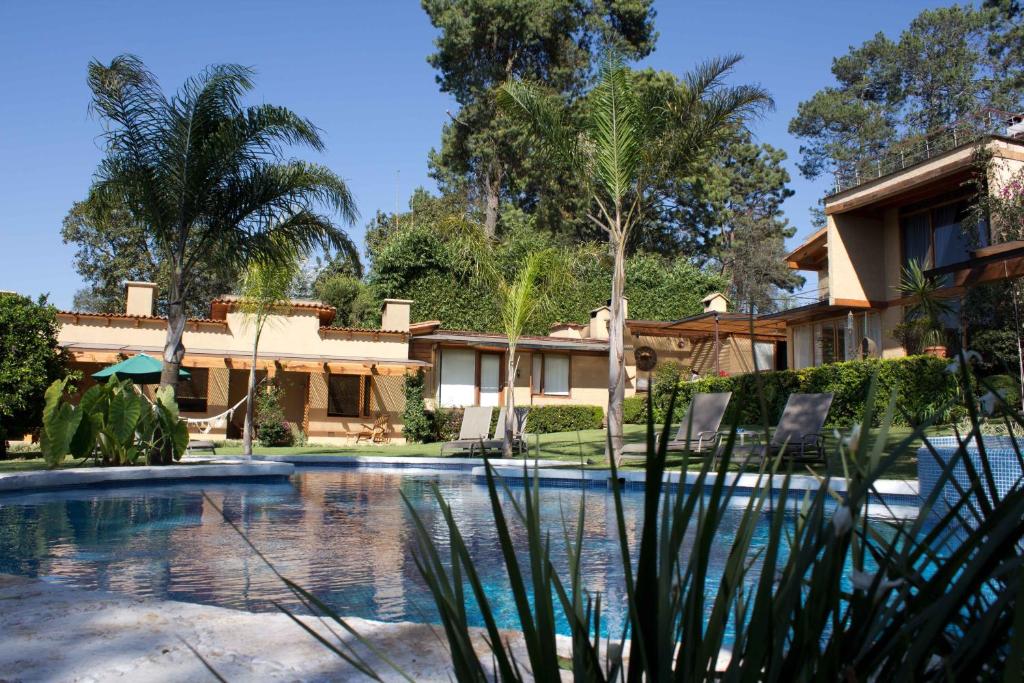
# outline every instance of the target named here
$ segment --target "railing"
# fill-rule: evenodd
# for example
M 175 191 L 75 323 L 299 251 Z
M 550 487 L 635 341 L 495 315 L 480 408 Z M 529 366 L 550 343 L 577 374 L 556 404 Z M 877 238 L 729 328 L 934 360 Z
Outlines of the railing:
M 855 161 L 840 164 L 834 172 L 835 194 L 872 180 L 891 174 L 975 140 L 985 135 L 994 134 L 1024 136 L 1024 115 L 989 109 L 985 109 L 972 116 L 923 134 L 911 135 L 889 147 Z

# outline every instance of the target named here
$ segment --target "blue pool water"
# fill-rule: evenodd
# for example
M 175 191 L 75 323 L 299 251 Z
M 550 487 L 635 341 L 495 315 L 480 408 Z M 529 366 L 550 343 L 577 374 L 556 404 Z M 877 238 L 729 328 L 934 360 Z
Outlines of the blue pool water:
M 446 547 L 446 527 L 431 494 L 435 482 L 451 506 L 474 557 L 501 627 L 519 627 L 494 531 L 486 487 L 463 472 L 414 473 L 387 469 L 307 468 L 283 483 L 190 483 L 105 489 L 83 489 L 0 496 L 0 571 L 38 577 L 75 586 L 256 611 L 274 611 L 272 600 L 292 602 L 289 592 L 201 494 L 204 490 L 283 574 L 319 596 L 341 614 L 390 621 L 436 621 L 431 597 L 413 562 L 416 539 L 400 491 L 411 499 L 428 527 Z M 556 562 L 564 562 L 562 512 L 574 524 L 581 495 L 586 504 L 584 579 L 590 591 L 601 591 L 610 633 L 620 633 L 623 614 L 623 580 L 611 494 L 599 489 L 542 488 L 542 515 L 550 525 Z M 720 544 L 715 545 L 708 588 L 716 586 L 740 515 L 738 505 L 727 517 Z M 625 492 L 625 516 L 634 546 L 641 519 L 642 491 Z M 759 528 L 755 548 L 767 540 L 767 523 Z M 513 529 L 514 540 L 525 538 L 520 529 Z

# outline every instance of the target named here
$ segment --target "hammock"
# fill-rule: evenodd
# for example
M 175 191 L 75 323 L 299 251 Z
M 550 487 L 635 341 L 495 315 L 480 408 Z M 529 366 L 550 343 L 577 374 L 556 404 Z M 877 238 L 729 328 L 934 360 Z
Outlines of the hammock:
M 204 418 L 183 418 L 188 425 L 193 425 L 197 426 L 202 434 L 208 434 L 214 429 L 225 429 L 228 423 L 237 409 L 246 402 L 248 396 L 244 396 L 240 401 L 225 411 L 217 415 Z

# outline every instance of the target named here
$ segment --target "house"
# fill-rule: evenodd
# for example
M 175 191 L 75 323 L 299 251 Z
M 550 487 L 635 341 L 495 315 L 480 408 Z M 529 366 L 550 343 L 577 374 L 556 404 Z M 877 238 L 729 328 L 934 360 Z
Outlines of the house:
M 648 373 L 637 370 L 636 350 L 653 350 L 658 362 L 674 362 L 699 374 L 737 374 L 754 370 L 754 349 L 759 369 L 776 369 L 778 359 L 785 360 L 785 323 L 755 320 L 752 338 L 750 316 L 726 312 L 728 299 L 716 292 L 704 300 L 705 312 L 675 322 L 626 319 L 624 334 L 626 365 L 626 397 L 648 389 Z M 608 390 L 608 349 L 610 310 L 607 304 L 592 310 L 587 324 L 556 323 L 547 335 L 525 335 L 518 341 L 513 400 L 518 405 L 582 404 L 606 406 Z M 451 407 L 471 405 L 498 406 L 505 402 L 507 340 L 503 334 L 442 329 L 440 321 L 427 321 L 411 325 L 410 357 L 428 364 L 424 394 L 430 406 Z
M 1024 139 L 1002 135 L 989 135 L 956 145 L 956 140 L 912 163 L 897 158 L 895 164 L 878 162 L 878 174 L 845 178 L 823 204 L 827 224 L 786 256 L 789 267 L 818 274 L 818 302 L 762 317 L 765 322 L 784 322 L 789 366 L 796 369 L 867 356 L 890 358 L 903 356 L 908 352 L 894 334 L 904 319 L 905 301 L 898 290 L 903 267 L 915 259 L 927 274 L 941 277 L 942 294 L 958 309 L 961 295 L 971 286 L 1024 275 L 1024 241 L 994 244 L 987 224 L 973 237 L 967 223 L 967 210 L 980 177 L 989 192 L 995 193 L 1024 168 Z M 961 328 L 958 314 L 945 321 L 951 331 Z
M 285 419 L 301 426 L 310 439 L 323 443 L 342 442 L 352 438 L 376 413 L 387 410 L 397 431 L 401 429 L 401 414 L 405 402 L 404 375 L 428 364 L 409 357 L 409 300 L 385 300 L 380 330 L 332 326 L 336 310 L 317 301 L 294 300 L 269 317 L 263 331 L 256 366 L 259 379 L 273 377 L 283 389 Z M 222 414 L 243 399 L 247 390 L 254 331 L 239 308 L 237 297 L 223 296 L 211 302 L 209 318 L 187 320 L 183 342 L 187 351 L 182 364 L 191 374 L 191 379 L 178 384 L 179 405 L 185 417 L 206 418 Z M 59 341 L 69 352 L 73 369 L 82 371 L 87 389 L 92 372 L 138 352 L 161 357 L 166 333 L 167 318 L 154 315 L 154 283 L 128 282 L 125 313 L 114 314 L 59 312 Z M 245 413 L 239 408 L 224 424 L 214 423 L 208 433 L 214 437 L 238 437 Z
M 335 309 L 316 301 L 293 300 L 269 317 L 262 334 L 256 368 L 259 381 L 271 377 L 282 389 L 285 419 L 301 427 L 310 440 L 321 443 L 342 443 L 352 440 L 379 412 L 387 412 L 398 435 L 405 403 L 404 376 L 424 369 L 427 407 L 495 406 L 504 404 L 507 340 L 502 334 L 444 329 L 438 321 L 410 323 L 411 300 L 385 299 L 380 330 L 334 326 Z M 648 389 L 649 373 L 636 370 L 636 350 L 652 351 L 659 361 L 675 362 L 700 374 L 742 374 L 756 367 L 769 370 L 785 359 L 785 323 L 751 320 L 749 316 L 726 312 L 728 301 L 719 293 L 705 298 L 705 312 L 677 321 L 626 320 L 624 336 L 628 396 Z M 184 334 L 185 355 L 182 364 L 192 375 L 178 385 L 178 401 L 183 415 L 196 421 L 191 426 L 215 438 L 238 438 L 245 416 L 240 404 L 247 392 L 254 331 L 233 296 L 223 296 L 211 302 L 209 317 L 188 320 Z M 523 336 L 518 345 L 515 386 L 516 405 L 607 404 L 609 307 L 594 308 L 587 324 L 557 323 L 547 335 Z M 126 282 L 126 310 L 113 314 L 62 311 L 59 341 L 68 350 L 73 368 L 83 374 L 82 390 L 89 388 L 91 373 L 139 352 L 161 357 L 166 333 L 167 318 L 154 315 L 155 284 Z M 224 420 L 212 420 L 234 408 Z

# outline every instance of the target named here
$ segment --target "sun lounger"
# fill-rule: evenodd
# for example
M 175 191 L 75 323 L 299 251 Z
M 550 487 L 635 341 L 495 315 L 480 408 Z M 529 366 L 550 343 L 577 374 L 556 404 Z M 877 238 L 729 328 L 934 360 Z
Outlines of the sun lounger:
M 675 436 L 668 444 L 668 450 L 690 450 L 695 453 L 713 452 L 717 445 L 720 426 L 731 398 L 731 392 L 699 393 L 694 396 L 680 424 Z M 624 447 L 623 452 L 627 457 L 647 457 L 647 444 L 629 444 Z
M 458 439 L 443 443 L 441 447 L 441 455 L 445 456 L 446 452 L 459 451 L 468 451 L 481 441 L 488 439 L 490 434 L 490 425 L 493 412 L 493 407 L 467 407 L 464 411 L 462 422 Z
M 833 393 L 806 394 L 793 393 L 789 397 L 778 423 L 767 446 L 755 443 L 750 450 L 753 457 L 773 457 L 781 453 L 785 458 L 800 462 L 825 462 L 824 439 L 823 428 L 834 397 Z
M 494 430 L 492 438 L 477 443 L 470 449 L 472 453 L 486 454 L 487 451 L 502 450 L 504 439 L 506 409 L 502 408 L 499 413 L 499 417 Z M 512 447 L 513 451 L 522 454 L 526 446 L 525 438 L 528 415 L 528 408 L 514 408 L 515 418 L 513 422 Z

